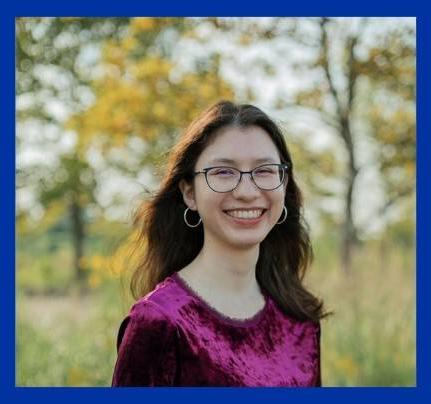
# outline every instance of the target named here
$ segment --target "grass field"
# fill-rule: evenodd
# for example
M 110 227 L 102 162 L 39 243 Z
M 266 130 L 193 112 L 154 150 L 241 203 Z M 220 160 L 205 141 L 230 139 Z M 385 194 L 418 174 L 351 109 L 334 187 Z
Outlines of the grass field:
M 324 385 L 331 386 L 414 386 L 416 382 L 416 303 L 414 261 L 413 253 L 393 248 L 382 258 L 378 246 L 369 245 L 356 259 L 352 273 L 349 277 L 340 276 L 340 271 L 335 266 L 327 268 L 316 267 L 310 281 L 311 286 L 319 285 L 318 289 L 324 297 L 327 306 L 335 312 L 333 316 L 322 322 L 322 377 Z
M 412 249 L 389 247 L 383 257 L 378 244 L 368 243 L 356 257 L 352 274 L 347 277 L 340 272 L 333 247 L 323 242 L 315 243 L 316 259 L 307 278 L 307 284 L 315 293 L 324 298 L 327 307 L 336 314 L 322 322 L 322 381 L 324 386 L 414 386 L 416 378 L 415 319 L 415 286 L 414 255 Z M 64 246 L 47 255 L 35 255 L 36 251 L 22 248 L 18 250 L 17 263 L 17 330 L 16 384 L 22 386 L 109 386 L 116 357 L 115 343 L 119 324 L 133 301 L 126 295 L 118 277 L 100 278 L 85 295 L 80 295 L 74 288 L 70 288 L 71 276 L 67 263 L 71 254 Z

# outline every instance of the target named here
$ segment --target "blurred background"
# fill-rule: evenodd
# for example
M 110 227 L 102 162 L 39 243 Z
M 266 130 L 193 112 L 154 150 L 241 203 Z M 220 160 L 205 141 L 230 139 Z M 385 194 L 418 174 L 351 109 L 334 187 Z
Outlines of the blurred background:
M 295 173 L 304 195 L 305 215 L 310 227 L 316 257 L 305 282 L 336 313 L 322 324 L 322 377 L 324 386 L 414 386 L 416 382 L 415 231 L 415 18 L 152 18 L 16 18 L 16 240 L 16 329 L 17 333 L 16 384 L 22 386 L 109 386 L 116 357 L 116 339 L 118 328 L 133 301 L 127 288 L 130 275 L 131 215 L 147 190 L 157 189 L 168 152 L 183 129 L 202 110 L 220 99 L 257 104 L 281 125 L 293 158 Z

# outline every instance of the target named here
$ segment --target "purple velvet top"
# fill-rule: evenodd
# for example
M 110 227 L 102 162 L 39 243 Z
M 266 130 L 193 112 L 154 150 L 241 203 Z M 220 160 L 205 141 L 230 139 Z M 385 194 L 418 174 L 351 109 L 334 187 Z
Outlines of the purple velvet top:
M 263 292 L 266 306 L 251 318 L 243 320 L 230 318 L 215 310 L 190 288 L 183 279 L 175 273 L 158 284 L 154 290 L 136 302 L 120 326 L 117 343 L 118 356 L 113 375 L 112 386 L 244 386 L 252 387 L 267 386 L 321 386 L 320 363 L 320 325 L 310 321 L 300 322 L 285 315 L 270 296 Z

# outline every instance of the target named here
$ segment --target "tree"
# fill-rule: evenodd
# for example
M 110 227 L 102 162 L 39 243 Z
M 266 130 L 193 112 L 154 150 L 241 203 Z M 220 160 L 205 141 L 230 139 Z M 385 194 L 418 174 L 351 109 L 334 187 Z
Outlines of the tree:
M 382 175 L 382 185 L 384 189 L 385 199 L 379 212 L 383 214 L 406 200 L 410 203 L 409 199 L 415 193 L 416 119 L 416 113 L 415 50 L 414 46 L 415 34 L 414 30 L 398 27 L 385 35 L 383 44 L 378 44 L 369 50 L 368 58 L 364 60 L 357 60 L 355 68 L 361 76 L 366 78 L 363 84 L 363 102 L 359 109 L 362 114 L 361 119 L 367 123 L 367 128 L 376 143 L 375 151 L 377 164 Z
M 85 282 L 86 274 L 81 262 L 84 255 L 84 246 L 86 230 L 85 227 L 85 207 L 96 202 L 94 198 L 94 190 L 96 186 L 95 174 L 91 167 L 86 161 L 81 160 L 78 154 L 74 153 L 70 155 L 65 155 L 61 157 L 59 166 L 54 176 L 42 178 L 39 185 L 40 195 L 40 202 L 45 206 L 49 208 L 54 202 L 62 201 L 61 205 L 69 215 L 74 255 L 73 267 L 75 268 L 75 279 L 81 283 Z
M 68 125 L 82 135 L 82 141 L 88 145 L 96 140 L 108 156 L 110 151 L 127 147 L 127 141 L 131 139 L 139 139 L 146 144 L 138 160 L 138 167 L 148 166 L 157 169 L 162 165 L 176 137 L 184 127 L 203 109 L 221 98 L 233 98 L 233 92 L 219 75 L 219 58 L 211 56 L 189 70 L 179 72 L 172 54 L 181 37 L 190 35 L 195 27 L 192 20 L 180 18 L 133 18 L 126 35 L 117 41 L 107 41 L 103 51 L 103 74 L 92 83 L 97 100 L 86 111 L 73 116 Z M 125 160 L 122 168 L 126 171 L 130 171 L 131 161 Z M 152 171 L 156 176 L 160 176 L 162 172 Z M 153 42 L 148 41 L 147 35 L 153 38 Z
M 16 23 L 17 39 L 16 45 L 17 59 L 17 151 L 19 156 L 30 150 L 44 150 L 44 155 L 55 156 L 53 163 L 47 164 L 43 154 L 39 161 L 35 160 L 25 164 L 20 162 L 17 171 L 17 190 L 29 189 L 46 212 L 45 217 L 52 223 L 63 215 L 68 213 L 70 220 L 70 232 L 74 255 L 73 265 L 77 281 L 81 283 L 85 280 L 85 273 L 81 264 L 86 234 L 85 227 L 85 210 L 89 203 L 95 203 L 94 193 L 96 178 L 87 162 L 79 142 L 65 150 L 58 151 L 58 146 L 68 134 L 64 131 L 64 121 L 69 114 L 82 110 L 88 103 L 87 98 L 91 96 L 89 85 L 92 68 L 97 60 L 91 60 L 85 53 L 96 51 L 101 41 L 108 37 L 112 38 L 120 34 L 128 19 L 62 18 L 18 18 Z M 39 128 L 36 141 L 32 142 L 29 127 Z M 21 210 L 18 203 L 18 218 L 24 218 L 29 213 Z
M 231 97 L 231 91 L 218 76 L 217 61 L 209 59 L 196 70 L 176 74 L 173 52 L 180 37 L 193 28 L 193 22 L 180 18 L 142 18 L 130 19 L 73 18 L 23 18 L 17 20 L 17 55 L 18 155 L 30 149 L 48 152 L 55 157 L 50 164 L 45 164 L 44 158 L 27 164 L 20 162 L 17 173 L 18 189 L 30 188 L 52 223 L 54 213 L 59 218 L 67 212 L 74 255 L 74 266 L 77 280 L 84 280 L 83 256 L 86 237 L 87 210 L 99 201 L 96 193 L 101 174 L 95 171 L 88 159 L 89 148 L 100 150 L 108 165 L 127 175 L 135 176 L 145 166 L 157 166 L 163 158 L 182 126 L 192 118 L 197 111 L 220 97 Z M 36 127 L 40 128 L 37 142 L 30 142 L 28 126 Z M 145 153 L 141 154 L 128 141 L 143 139 Z M 112 155 L 121 150 L 128 151 L 128 160 L 117 159 Z M 65 150 L 58 147 L 67 136 L 72 144 Z M 18 218 L 25 217 L 25 212 L 19 209 Z M 133 164 L 130 157 L 133 153 L 135 157 Z
M 319 128 L 325 128 L 336 140 L 333 150 L 313 150 L 303 142 L 297 148 L 303 150 L 304 163 L 320 170 L 305 170 L 308 187 L 320 201 L 325 197 L 335 194 L 333 182 L 339 178 L 343 180 L 343 190 L 340 195 L 344 205 L 341 223 L 341 262 L 345 272 L 350 272 L 353 249 L 360 244 L 360 228 L 354 216 L 354 206 L 358 199 L 357 179 L 361 171 L 375 164 L 382 179 L 385 198 L 380 214 L 390 206 L 400 205 L 403 198 L 411 196 L 414 185 L 414 73 L 414 30 L 405 24 L 393 24 L 379 34 L 372 34 L 380 22 L 372 19 L 288 18 L 276 18 L 263 21 L 247 20 L 238 22 L 234 19 L 213 19 L 215 27 L 231 34 L 234 27 L 238 27 L 235 37 L 240 46 L 268 49 L 274 44 L 273 58 L 257 56 L 252 62 L 254 67 L 259 66 L 262 75 L 278 76 L 281 81 L 289 82 L 290 74 L 297 73 L 303 82 L 302 88 L 290 93 L 285 92 L 281 84 L 273 104 L 278 112 L 285 111 L 286 116 L 302 113 Z M 365 161 L 359 158 L 358 150 L 364 142 L 375 152 L 373 158 Z M 241 67 L 245 72 L 251 66 L 243 63 Z M 248 89 L 257 94 L 253 82 Z M 303 56 L 299 60 L 295 58 L 295 51 L 299 53 Z

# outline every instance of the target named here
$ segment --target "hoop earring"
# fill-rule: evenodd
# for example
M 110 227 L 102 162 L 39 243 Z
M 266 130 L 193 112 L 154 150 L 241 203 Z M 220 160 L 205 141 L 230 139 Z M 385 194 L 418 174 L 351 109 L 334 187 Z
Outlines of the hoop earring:
M 275 224 L 280 224 L 284 222 L 286 220 L 288 212 L 287 209 L 286 205 L 285 207 L 284 205 L 283 210 L 284 218 L 280 221 Z
M 202 219 L 200 217 L 198 223 L 194 225 L 191 225 L 187 220 L 187 216 L 186 218 L 187 213 L 190 209 L 187 207 L 184 212 L 184 220 L 187 226 L 192 228 L 196 227 L 201 223 Z

